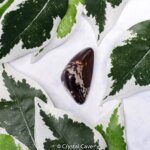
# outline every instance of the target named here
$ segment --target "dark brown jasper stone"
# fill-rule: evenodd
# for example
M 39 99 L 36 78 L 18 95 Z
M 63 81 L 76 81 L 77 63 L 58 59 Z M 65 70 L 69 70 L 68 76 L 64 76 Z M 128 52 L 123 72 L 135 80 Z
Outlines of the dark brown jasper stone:
M 73 97 L 77 103 L 82 104 L 84 103 L 88 94 L 90 88 L 93 71 L 94 57 L 94 53 L 92 49 L 91 48 L 87 48 L 89 49 L 86 49 L 77 54 L 75 57 L 73 57 L 64 70 L 62 74 L 61 79 L 64 84 L 64 85 L 68 90 L 69 92 Z

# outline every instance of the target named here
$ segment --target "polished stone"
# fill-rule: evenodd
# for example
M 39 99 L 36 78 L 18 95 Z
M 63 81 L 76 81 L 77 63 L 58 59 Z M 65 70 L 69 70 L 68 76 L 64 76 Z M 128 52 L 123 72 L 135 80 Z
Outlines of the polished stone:
M 85 102 L 87 96 L 89 91 L 92 78 L 93 71 L 94 57 L 94 53 L 92 49 L 91 48 L 87 48 L 79 53 L 74 57 L 71 60 L 67 65 L 62 74 L 61 79 L 64 85 L 67 89 L 69 92 L 73 97 L 77 103 L 82 104 Z

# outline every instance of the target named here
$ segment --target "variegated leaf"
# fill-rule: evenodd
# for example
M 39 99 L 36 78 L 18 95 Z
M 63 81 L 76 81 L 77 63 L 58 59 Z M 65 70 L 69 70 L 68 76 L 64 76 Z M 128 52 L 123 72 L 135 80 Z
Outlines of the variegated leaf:
M 86 0 L 85 3 L 85 18 L 87 18 L 88 22 L 92 25 L 96 38 L 98 40 L 98 44 L 99 42 L 112 27 L 116 22 L 120 15 L 120 14 L 128 0 L 95 0 Z
M 42 101 L 46 102 L 50 105 L 52 105 L 51 101 L 47 101 L 47 97 L 48 97 L 42 88 L 36 83 L 30 79 L 21 75 L 22 74 L 15 72 L 12 68 L 7 65 L 3 65 L 0 69 L 0 99 L 0 127 L 5 129 L 7 133 L 13 136 L 18 140 L 23 143 L 30 149 L 32 150 L 36 150 L 34 135 L 35 112 L 34 99 L 35 97 L 39 97 Z
M 43 150 L 47 150 L 51 149 L 52 150 L 63 149 L 63 146 L 79 146 L 79 150 L 84 149 L 81 147 L 86 146 L 91 147 L 87 149 L 96 150 L 101 150 L 105 149 L 106 145 L 102 136 L 97 133 L 95 129 L 91 128 L 86 122 L 80 120 L 80 119 L 69 113 L 55 108 L 48 105 L 42 102 L 37 99 L 35 102 L 37 107 L 36 108 L 36 114 L 37 118 L 36 123 L 36 136 L 37 136 L 36 140 L 38 149 Z M 43 128 L 42 129 L 43 136 L 41 138 L 41 126 L 43 126 L 43 123 L 45 127 Z
M 111 54 L 108 64 L 109 67 L 108 72 L 109 83 L 108 88 L 105 99 L 110 100 L 108 99 L 113 99 L 117 97 L 122 98 L 144 90 L 150 89 L 150 78 L 149 80 L 150 75 L 150 71 L 149 67 L 150 63 L 149 59 L 150 55 L 150 43 L 149 45 L 150 38 L 149 34 L 150 28 L 150 22 L 149 20 L 137 24 L 132 27 L 127 31 L 124 34 L 121 39 L 116 45 Z
M 49 44 L 44 47 L 45 48 L 40 49 L 36 52 L 33 54 L 32 58 L 32 62 L 34 62 L 38 60 L 44 55 L 48 52 L 56 48 L 65 42 L 70 36 L 73 32 L 77 26 L 78 22 L 80 22 L 82 11 L 83 13 L 84 5 L 84 0 L 69 0 L 69 4 L 68 9 L 65 15 L 61 21 L 57 29 L 53 39 L 49 43 Z
M 16 0 L 11 7 L 7 9 L 0 22 L 0 62 L 7 62 L 24 55 L 39 49 L 41 49 L 48 44 L 54 35 L 56 31 L 61 19 L 63 18 L 67 11 L 68 7 L 68 0 L 55 0 L 27 0 L 19 1 Z

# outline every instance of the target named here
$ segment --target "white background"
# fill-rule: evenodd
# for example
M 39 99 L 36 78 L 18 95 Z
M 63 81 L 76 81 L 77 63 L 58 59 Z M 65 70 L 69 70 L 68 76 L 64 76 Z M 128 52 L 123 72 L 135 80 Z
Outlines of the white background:
M 40 83 L 42 87 L 44 87 L 50 96 L 56 106 L 65 110 L 68 110 L 78 115 L 82 118 L 93 124 L 97 123 L 99 116 L 102 113 L 100 109 L 99 105 L 105 93 L 107 85 L 107 77 L 106 70 L 107 58 L 115 43 L 120 37 L 122 33 L 126 30 L 131 26 L 141 21 L 145 20 L 150 19 L 150 0 L 130 0 L 117 23 L 111 31 L 105 37 L 98 48 L 97 48 L 94 35 L 91 28 L 84 19 L 81 20 L 77 28 L 67 42 L 60 47 L 55 50 L 48 53 L 39 61 L 31 65 L 31 55 L 26 56 L 19 59 L 11 63 L 12 66 L 21 72 L 29 76 L 33 79 Z M 63 69 L 68 62 L 76 53 L 89 46 L 95 50 L 95 65 L 92 84 L 90 93 L 87 100 L 85 104 L 81 106 L 75 103 L 70 95 L 66 91 L 62 85 L 60 80 L 60 76 Z M 130 97 L 123 100 L 124 104 L 126 123 L 126 127 L 128 146 L 128 150 L 150 150 L 150 91 L 146 91 L 148 92 L 143 92 Z

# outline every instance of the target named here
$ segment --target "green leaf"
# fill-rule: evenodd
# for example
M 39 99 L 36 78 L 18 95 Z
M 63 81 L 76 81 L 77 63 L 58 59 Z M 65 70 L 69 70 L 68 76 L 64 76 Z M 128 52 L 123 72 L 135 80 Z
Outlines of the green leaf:
M 1 98 L 2 96 L 0 103 L 0 127 L 5 128 L 6 131 L 28 147 L 32 150 L 36 150 L 35 146 L 34 137 L 34 133 L 35 113 L 35 108 L 34 101 L 35 97 L 39 97 L 42 101 L 47 102 L 47 98 L 42 90 L 37 88 L 39 88 L 37 84 L 30 80 L 23 77 L 23 78 L 18 74 L 10 69 L 7 65 L 4 69 L 1 69 L 1 79 L 2 77 L 0 86 L 2 90 L 1 91 Z M 19 79 L 18 81 L 17 79 L 17 75 Z M 14 76 L 16 77 L 14 79 L 13 75 Z M 8 93 L 7 97 L 6 93 Z M 6 89 L 6 91 L 3 90 Z
M 81 15 L 84 10 L 83 8 L 85 8 L 85 15 L 88 20 L 93 27 L 95 33 L 98 40 L 100 39 L 100 33 L 102 34 L 101 39 L 107 31 L 108 31 L 115 22 L 119 16 L 120 12 L 121 13 L 120 9 L 116 10 L 119 12 L 117 13 L 116 13 L 114 8 L 117 7 L 121 7 L 122 9 L 127 0 L 121 1 L 123 0 L 108 0 L 110 1 L 102 0 L 95 0 L 97 1 L 91 0 L 70 0 L 69 2 L 68 9 L 66 14 L 61 21 L 59 25 L 57 30 L 57 34 L 49 44 L 45 46 L 41 51 L 41 49 L 33 55 L 32 62 L 34 62 L 38 60 L 49 51 L 54 49 L 59 46 L 63 44 L 71 34 L 75 28 L 78 22 L 80 22 L 80 18 L 82 19 Z M 111 5 L 111 10 L 110 10 L 107 11 L 106 7 L 107 9 L 109 2 Z M 110 18 L 107 16 L 109 11 L 111 12 L 111 16 L 114 16 Z M 109 20 L 109 24 L 108 26 L 106 20 Z M 105 28 L 105 23 L 107 26 L 107 28 Z M 105 33 L 101 33 L 104 32 L 106 32 Z
M 65 111 L 60 110 L 53 107 L 49 107 L 47 104 L 43 104 L 41 101 L 36 104 L 39 108 L 39 110 L 36 109 L 36 113 L 41 115 L 42 119 L 42 124 L 45 124 L 45 129 L 42 129 L 44 133 L 51 132 L 42 141 L 45 141 L 44 146 L 45 150 L 56 150 L 61 149 L 63 145 L 74 146 L 78 146 L 78 148 L 75 148 L 79 150 L 84 149 L 80 146 L 86 146 L 84 150 L 103 150 L 106 146 L 105 142 L 102 137 L 103 136 L 99 135 L 97 131 L 89 126 L 88 124 L 82 121 L 81 120 Z M 40 146 L 38 147 L 43 147 L 41 141 L 41 140 L 40 140 L 38 145 Z M 39 130 L 36 129 L 36 135 L 39 135 Z M 36 123 L 41 122 L 41 120 L 36 120 Z M 74 148 L 70 148 L 73 149 L 75 149 Z M 57 146 L 59 145 L 60 147 Z
M 1 22 L 2 28 L 1 36 L 0 41 L 1 48 L 0 49 L 0 59 L 5 58 L 3 61 L 9 61 L 13 59 L 21 56 L 39 48 L 40 49 L 42 48 L 49 43 L 49 41 L 52 37 L 54 33 L 52 33 L 54 28 L 56 28 L 58 20 L 58 18 L 63 18 L 66 13 L 68 6 L 68 0 L 56 0 L 27 0 L 19 2 L 19 4 L 15 3 L 17 5 L 10 9 L 9 8 L 3 19 Z M 21 50 L 18 54 L 18 49 Z
M 84 5 L 85 1 L 84 3 L 85 0 L 70 0 L 69 3 L 68 9 L 66 14 L 62 20 L 58 28 L 57 33 L 58 38 L 63 38 L 69 34 L 71 32 L 74 25 L 77 21 L 76 19 L 77 17 L 78 5 Z
M 7 10 L 14 1 L 15 0 L 5 0 L 1 2 L 7 1 L 0 7 L 0 17 L 2 17 L 3 13 Z
M 143 90 L 142 87 L 144 88 L 150 84 L 150 77 L 149 79 L 150 73 L 150 67 L 149 69 L 150 61 L 150 34 L 149 36 L 150 28 L 150 21 L 145 21 L 143 22 L 138 24 L 130 28 L 125 34 L 126 35 L 122 42 L 113 50 L 110 58 L 111 60 L 111 66 L 112 66 L 108 75 L 112 82 L 109 94 L 107 95 L 110 96 L 121 95 L 122 93 L 128 95 L 129 92 L 131 94 L 136 92 L 137 88 L 141 87 L 140 91 L 141 90 Z M 128 86 L 126 86 L 127 84 L 128 82 Z M 126 92 L 124 92 L 125 90 L 126 88 Z
M 100 38 L 101 33 L 104 32 L 106 23 L 106 20 L 109 20 L 113 18 L 107 18 L 107 13 L 106 9 L 109 2 L 110 3 L 112 7 L 111 9 L 113 10 L 116 6 L 118 7 L 124 2 L 121 0 L 86 0 L 85 3 L 86 14 L 88 17 L 88 19 L 90 23 L 93 27 L 96 33 L 95 33 L 97 37 L 97 40 L 101 39 Z
M 107 2 L 109 2 L 113 8 L 114 7 L 119 6 L 121 4 L 122 0 L 107 0 Z
M 64 43 L 70 36 L 72 32 L 73 32 L 77 25 L 77 24 L 80 20 L 83 12 L 85 0 L 69 0 L 68 9 L 65 15 L 58 26 L 56 33 L 57 31 L 57 33 L 49 44 L 44 47 L 45 48 L 40 49 L 33 54 L 32 62 L 36 62 L 38 60 L 44 55 L 51 50 L 52 50 L 58 47 Z
M 0 0 L 0 3 L 2 3 L 6 0 Z
M 101 134 L 107 143 L 107 139 L 106 134 L 103 128 L 103 125 L 98 125 L 96 128 L 96 129 L 100 134 L 101 132 Z
M 3 134 L 0 134 L 0 150 L 21 150 L 19 145 L 17 146 L 15 142 L 15 141 L 12 136 Z
M 109 125 L 107 129 L 106 130 L 106 134 L 108 145 L 109 150 L 126 150 L 126 144 L 124 138 L 124 127 L 122 127 L 119 123 L 118 108 L 116 108 L 113 113 L 110 119 Z
M 91 149 L 94 150 L 98 150 L 98 140 L 96 143 L 94 140 L 94 134 L 92 130 L 83 123 L 76 122 L 69 118 L 68 119 L 68 115 L 64 115 L 64 117 L 56 119 L 55 116 L 50 115 L 46 115 L 44 111 L 41 110 L 41 116 L 42 116 L 45 123 L 50 129 L 53 133 L 53 135 L 58 139 L 53 140 L 49 139 L 48 138 L 44 144 L 45 148 L 45 150 L 50 150 L 48 149 L 55 150 L 60 148 L 57 148 L 57 144 L 66 144 L 73 145 L 77 144 L 82 145 L 80 144 L 88 145 L 92 145 L 95 147 Z
M 106 131 L 104 131 L 103 126 L 104 125 L 98 125 L 96 128 L 98 132 L 102 135 L 106 142 L 108 147 L 107 149 L 110 150 L 126 150 L 126 145 L 124 137 L 124 127 L 121 126 L 119 122 L 118 108 L 121 106 L 119 105 L 120 106 L 116 108 L 111 116 L 110 121 L 107 128 L 106 127 Z
M 93 16 L 91 17 L 95 18 L 96 22 L 97 27 L 98 25 L 99 31 L 98 39 L 100 38 L 100 34 L 104 29 L 106 17 L 105 14 L 106 16 L 106 0 L 100 0 L 94 1 L 90 0 L 86 0 L 86 1 L 85 5 L 86 3 L 87 16 L 90 16 L 88 17 Z

